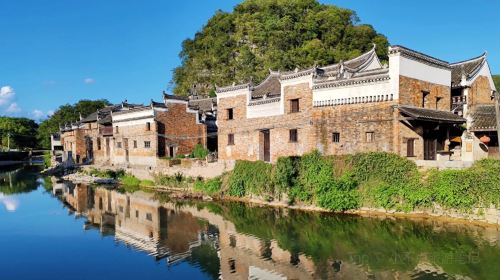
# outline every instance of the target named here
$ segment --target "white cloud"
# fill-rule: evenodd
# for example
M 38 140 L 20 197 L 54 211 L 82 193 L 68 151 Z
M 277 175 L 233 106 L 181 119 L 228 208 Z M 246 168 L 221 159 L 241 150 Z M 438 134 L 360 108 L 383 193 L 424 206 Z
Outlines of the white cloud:
M 54 115 L 55 111 L 54 113 L 54 110 L 49 110 L 47 113 L 47 114 L 49 117 L 53 115 Z
M 96 82 L 95 79 L 91 78 L 85 78 L 84 81 L 85 84 L 92 84 Z
M 10 86 L 4 86 L 0 88 L 0 106 L 8 105 L 11 102 L 15 95 L 15 93 L 14 89 Z
M 45 113 L 43 111 L 36 109 L 34 110 L 33 110 L 32 114 L 34 118 L 38 120 L 39 119 L 43 118 L 45 115 Z
M 8 113 L 16 113 L 21 111 L 21 109 L 16 102 L 11 103 L 7 108 L 6 111 Z

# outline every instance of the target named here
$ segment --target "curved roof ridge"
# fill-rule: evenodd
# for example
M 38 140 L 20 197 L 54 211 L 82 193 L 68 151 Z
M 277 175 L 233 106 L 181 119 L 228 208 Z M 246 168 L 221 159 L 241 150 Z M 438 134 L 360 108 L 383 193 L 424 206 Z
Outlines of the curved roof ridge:
M 280 75 L 279 71 L 271 71 L 270 69 L 270 74 L 261 82 L 257 85 L 250 87 L 253 89 L 257 89 L 263 86 L 267 82 L 271 79 L 274 78 L 279 78 L 280 76 Z
M 480 55 L 476 57 L 469 59 L 457 62 L 451 63 L 450 62 L 450 66 L 455 66 L 467 63 L 477 61 L 475 60 L 485 59 L 487 56 L 487 52 L 485 51 Z

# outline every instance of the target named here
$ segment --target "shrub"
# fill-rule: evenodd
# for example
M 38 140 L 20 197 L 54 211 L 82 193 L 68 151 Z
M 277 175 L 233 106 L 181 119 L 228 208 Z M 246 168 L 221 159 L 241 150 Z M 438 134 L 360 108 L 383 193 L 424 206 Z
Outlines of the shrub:
M 221 191 L 222 181 L 220 177 L 216 177 L 216 178 L 206 180 L 205 182 L 202 178 L 202 180 L 196 180 L 194 184 L 194 189 L 201 192 L 205 193 L 209 195 L 213 195 Z
M 316 188 L 327 188 L 328 185 L 334 181 L 333 170 L 333 166 L 331 162 L 325 158 L 316 150 L 302 157 L 298 165 L 298 175 L 296 184 L 292 187 L 290 195 L 293 200 L 297 199 L 304 202 L 312 202 Z
M 350 173 L 346 173 L 338 179 L 333 180 L 329 183 L 318 186 L 315 193 L 318 206 L 331 210 L 336 211 L 343 211 L 358 208 L 360 203 L 359 199 L 359 195 L 356 191 L 357 183 L 354 179 L 354 176 Z
M 192 153 L 192 155 L 194 158 L 203 159 L 207 157 L 209 153 L 209 152 L 203 145 L 199 144 L 197 144 L 194 149 Z
M 43 155 L 43 159 L 45 168 L 47 168 L 51 167 L 52 163 L 51 158 L 52 158 L 50 152 L 44 152 Z
M 140 180 L 134 176 L 129 174 L 127 174 L 120 179 L 120 183 L 123 185 L 128 186 L 140 186 L 141 180 Z
M 299 158 L 293 157 L 279 157 L 277 162 L 273 169 L 272 174 L 272 179 L 275 191 L 278 195 L 282 193 L 289 193 L 292 186 L 295 185 L 298 172 L 297 167 Z
M 274 189 L 271 180 L 272 165 L 261 161 L 252 162 L 248 161 L 237 161 L 233 170 L 229 176 L 228 183 L 228 195 L 240 197 L 250 194 L 259 195 L 269 194 L 267 195 L 274 195 Z
M 154 181 L 150 180 L 141 180 L 140 185 L 142 187 L 151 187 L 155 186 L 155 185 Z

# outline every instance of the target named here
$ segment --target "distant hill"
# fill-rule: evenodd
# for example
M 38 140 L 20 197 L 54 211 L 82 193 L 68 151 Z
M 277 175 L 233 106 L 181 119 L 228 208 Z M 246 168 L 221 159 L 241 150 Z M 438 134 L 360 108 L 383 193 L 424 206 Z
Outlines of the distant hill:
M 284 71 L 316 65 L 326 65 L 355 57 L 371 49 L 374 42 L 377 46 L 377 53 L 383 60 L 387 60 L 388 42 L 387 37 L 377 32 L 370 24 L 359 24 L 359 19 L 354 11 L 331 5 L 322 4 L 315 0 L 246 0 L 236 6 L 232 12 L 217 11 L 195 36 L 183 42 L 180 56 L 182 63 L 175 69 L 172 82 L 175 94 L 186 95 L 194 85 L 199 93 L 213 92 L 215 86 L 225 86 L 235 83 L 259 82 L 269 74 L 269 69 Z
M 500 91 L 500 75 L 493 75 L 493 80 L 494 80 L 497 91 Z

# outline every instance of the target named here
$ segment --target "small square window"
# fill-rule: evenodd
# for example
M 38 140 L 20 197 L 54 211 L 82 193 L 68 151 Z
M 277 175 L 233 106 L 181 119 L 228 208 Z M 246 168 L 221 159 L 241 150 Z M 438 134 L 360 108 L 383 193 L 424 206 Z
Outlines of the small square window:
M 137 142 L 135 139 L 133 142 L 133 147 L 136 148 L 137 148 Z
M 124 210 L 123 206 L 119 206 L 119 211 L 123 213 L 124 211 Z
M 228 134 L 228 145 L 234 145 L 234 134 Z
M 117 125 L 115 128 L 115 133 L 119 133 L 119 128 Z
M 101 138 L 98 137 L 97 140 L 97 150 L 101 150 Z
M 150 221 L 152 221 L 152 214 L 150 213 L 146 213 L 146 219 Z
M 117 148 L 122 148 L 122 142 L 117 142 Z
M 148 122 L 146 124 L 146 131 L 150 131 L 151 129 L 151 124 L 152 123 Z
M 139 218 L 139 212 L 137 209 L 135 212 L 136 218 Z
M 289 132 L 289 141 L 293 143 L 299 142 L 298 141 L 298 130 L 296 129 L 290 129 Z
M 144 143 L 144 147 L 147 148 L 151 148 L 151 142 L 149 141 L 145 141 Z
M 299 104 L 299 99 L 294 99 L 290 100 L 290 112 L 292 113 L 296 113 L 300 111 Z
M 228 110 L 227 108 L 227 119 L 229 120 L 233 120 L 234 118 L 233 112 L 233 108 L 229 108 Z
M 366 142 L 370 143 L 374 141 L 374 132 L 366 132 Z
M 340 141 L 340 133 L 336 132 L 333 132 L 332 135 L 332 142 L 337 143 L 341 142 Z

